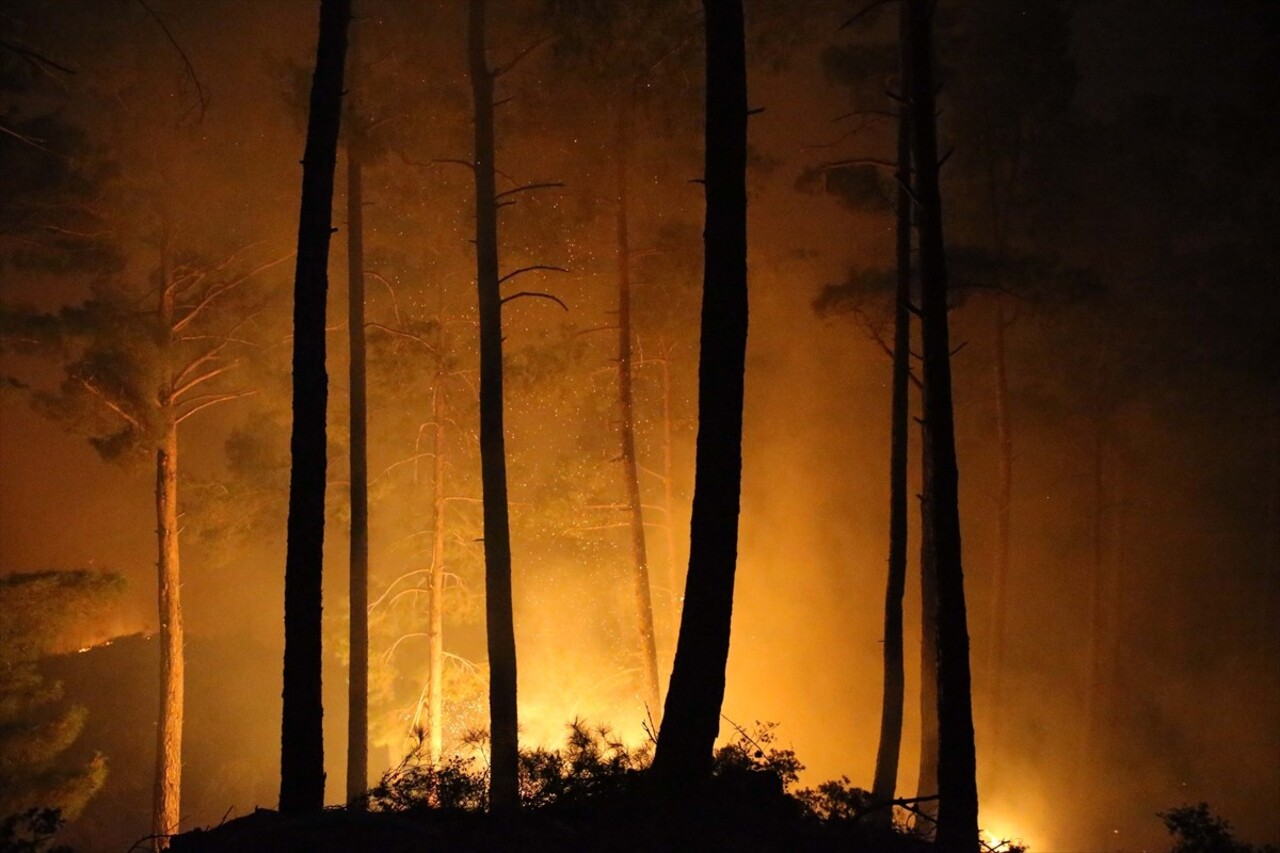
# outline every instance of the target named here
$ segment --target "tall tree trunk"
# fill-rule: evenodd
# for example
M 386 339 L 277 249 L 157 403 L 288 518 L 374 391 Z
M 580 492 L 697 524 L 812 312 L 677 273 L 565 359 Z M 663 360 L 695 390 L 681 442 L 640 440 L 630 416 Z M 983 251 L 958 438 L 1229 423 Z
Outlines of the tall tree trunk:
M 921 540 L 920 544 L 921 606 L 920 709 L 921 726 L 919 771 L 916 790 L 918 797 L 936 797 L 938 793 L 939 727 L 938 712 L 938 609 L 937 580 L 932 527 L 924 523 L 924 504 L 921 500 Z M 916 822 L 916 833 L 924 837 L 931 837 L 935 834 L 938 805 L 936 799 L 919 803 L 918 809 L 925 818 Z M 930 479 L 931 460 L 929 444 L 925 439 L 927 431 L 923 421 L 920 425 L 922 489 Z
M 445 407 L 444 372 L 442 363 L 438 363 L 433 390 L 433 419 L 434 423 L 432 491 L 433 509 L 433 522 L 428 631 L 429 676 L 427 694 L 429 759 L 433 768 L 440 764 L 443 746 L 443 628 L 446 506 L 445 487 Z
M 629 98 L 624 96 L 618 121 L 616 144 L 617 213 L 616 232 L 619 337 L 618 382 L 621 420 L 620 429 L 621 449 L 631 544 L 633 596 L 637 623 L 637 649 L 641 662 L 645 703 L 648 715 L 656 724 L 661 718 L 661 701 L 647 551 L 635 440 L 631 313 L 631 274 L 628 219 L 628 154 L 630 127 Z
M 677 794 L 709 774 L 724 692 L 735 578 L 741 482 L 744 373 L 748 323 L 746 182 L 747 96 L 742 0 L 703 0 L 707 52 L 706 109 L 704 272 L 699 381 L 699 428 L 697 437 L 689 567 L 684 607 L 671 680 L 652 770 L 664 790 Z
M 348 687 L 348 724 L 346 798 L 349 803 L 357 802 L 368 789 L 368 674 L 369 640 L 368 605 L 369 573 L 366 361 L 362 174 L 360 124 L 355 95 L 349 95 L 347 139 L 347 209 L 349 357 L 350 500 L 351 508 L 349 548 L 350 660 Z M 354 33 L 350 47 L 352 73 L 348 88 L 354 93 L 358 58 Z
M 670 611 L 672 635 L 678 630 L 681 612 L 682 590 L 675 534 L 675 514 L 673 450 L 673 432 L 670 367 L 672 348 L 664 337 L 660 342 L 661 357 L 660 364 L 660 387 L 662 415 L 663 466 L 662 470 L 664 526 L 667 560 Z
M 486 622 L 490 672 L 489 698 L 491 739 L 490 808 L 496 813 L 509 813 L 518 809 L 518 735 L 516 649 L 513 622 L 511 559 L 505 455 L 501 310 L 499 279 L 493 95 L 494 76 L 485 59 L 485 0 L 471 0 L 468 33 L 470 75 L 474 102 L 477 277 L 480 337 L 480 433 L 486 597 Z
M 158 394 L 161 434 L 157 446 L 155 491 L 158 549 L 158 601 L 160 649 L 159 702 L 152 826 L 155 849 L 166 849 L 169 845 L 169 838 L 179 830 L 182 764 L 182 741 L 184 717 L 184 636 L 180 592 L 181 583 L 178 514 L 178 433 L 170 366 L 167 362 L 172 343 L 176 294 L 169 263 L 167 233 L 161 247 L 161 279 L 163 283 L 158 306 L 158 326 L 162 337 L 166 379 Z
M 1003 297 L 997 293 L 995 300 L 995 319 L 994 334 L 995 356 L 994 376 L 997 442 L 998 448 L 997 540 L 992 582 L 993 590 L 992 601 L 990 657 L 989 661 L 991 740 L 994 745 L 999 741 L 1003 709 L 1003 679 L 1011 538 L 1011 517 L 1013 466 L 1013 442 L 1009 406 L 1006 334 L 1008 323 Z
M 323 544 L 327 455 L 326 438 L 327 377 L 325 327 L 332 203 L 351 0 L 321 0 L 318 46 L 312 86 L 303 173 L 295 279 L 291 465 L 285 582 L 285 639 L 282 716 L 280 811 L 291 814 L 319 811 L 324 805 L 323 712 L 321 685 L 322 653 L 321 635 Z
M 898 184 L 896 200 L 896 281 L 891 404 L 890 491 L 889 544 L 884 616 L 882 714 L 872 793 L 873 801 L 886 803 L 894 798 L 899 767 L 904 694 L 903 604 L 907 564 L 907 469 L 910 361 L 910 309 L 912 270 L 911 169 L 911 130 L 910 113 L 904 101 L 900 108 L 898 133 L 896 177 Z M 900 8 L 900 28 L 902 39 L 901 87 L 904 99 L 910 71 L 907 50 L 907 12 Z M 874 815 L 882 827 L 891 827 L 893 808 L 887 805 Z
M 908 0 L 910 17 L 911 95 L 920 247 L 925 443 L 929 457 L 924 494 L 924 527 L 930 531 L 937 578 L 938 608 L 938 704 L 939 738 L 937 843 L 942 850 L 972 853 L 978 850 L 978 806 L 967 621 L 962 564 L 958 496 L 958 482 L 952 405 L 947 282 L 937 148 L 931 0 Z

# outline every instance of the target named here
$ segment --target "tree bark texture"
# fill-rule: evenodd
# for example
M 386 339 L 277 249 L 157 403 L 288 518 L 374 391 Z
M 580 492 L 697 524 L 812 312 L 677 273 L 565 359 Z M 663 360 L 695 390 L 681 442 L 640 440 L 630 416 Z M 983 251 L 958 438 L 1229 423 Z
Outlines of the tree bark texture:
M 327 454 L 326 443 L 327 384 L 325 327 L 332 206 L 351 0 L 321 0 L 318 46 L 311 93 L 303 172 L 295 278 L 291 464 L 285 581 L 285 639 L 282 716 L 280 810 L 288 815 L 319 811 L 324 806 L 323 713 L 321 687 L 321 591 Z
M 481 455 L 486 598 L 486 626 L 490 673 L 489 696 L 491 745 L 489 806 L 494 813 L 509 813 L 518 809 L 518 731 L 516 649 L 514 636 L 509 518 L 505 453 L 501 307 L 499 277 L 493 93 L 495 78 L 485 59 L 486 0 L 471 0 L 468 29 L 469 65 L 474 104 L 474 150 L 477 271 L 480 347 L 480 445 Z
M 675 660 L 652 771 L 666 793 L 677 796 L 709 774 L 724 692 L 734 592 L 741 483 L 744 374 L 748 323 L 746 159 L 747 107 L 743 10 L 741 0 L 704 0 L 707 53 L 706 110 L 704 272 L 699 375 L 699 424 L 696 446 L 689 568 Z
M 350 661 L 348 684 L 348 724 L 346 798 L 348 802 L 357 802 L 368 788 L 368 709 L 369 635 L 368 608 L 369 572 L 367 428 L 364 253 L 363 246 L 363 188 L 358 116 L 353 95 L 348 111 L 347 148 L 347 206 L 349 373 L 350 409 L 349 413 L 350 523 L 349 551 Z M 356 65 L 354 38 L 352 44 L 352 70 Z
M 903 604 L 907 565 L 907 463 L 910 367 L 910 308 L 912 272 L 911 163 L 911 126 L 909 110 L 904 102 L 900 107 L 897 150 L 896 243 L 896 280 L 891 398 L 890 495 L 888 560 L 884 618 L 882 714 L 872 793 L 874 802 L 885 803 L 894 799 L 900 755 L 904 694 Z M 902 41 L 902 89 L 906 89 L 909 70 L 906 37 Z M 876 820 L 886 829 L 892 822 L 892 807 L 885 807 L 875 813 Z M 907 32 L 907 12 L 900 8 L 900 29 L 904 37 Z
M 152 827 L 158 849 L 168 847 L 168 837 L 177 833 L 179 828 L 182 763 L 182 743 L 184 712 L 184 638 L 180 591 L 180 575 L 177 502 L 178 440 L 172 409 L 167 406 L 162 410 L 163 435 L 157 454 L 156 502 L 159 546 L 160 701 Z
M 931 526 L 924 524 L 924 505 L 921 501 L 921 540 L 920 545 L 921 607 L 920 710 L 921 721 L 919 766 L 916 792 L 918 797 L 936 797 L 938 793 L 939 724 L 938 717 L 938 616 L 937 579 Z M 916 834 L 930 838 L 935 834 L 938 805 L 936 799 L 920 803 L 918 809 L 925 818 L 916 822 Z M 922 422 L 920 429 L 921 445 L 922 496 L 925 483 L 930 479 L 931 458 L 929 447 L 925 439 L 926 428 Z
M 166 849 L 170 838 L 179 831 L 180 814 L 184 712 L 184 637 L 180 590 L 181 586 L 178 507 L 178 431 L 168 355 L 171 349 L 176 295 L 168 258 L 168 238 L 166 233 L 161 249 L 161 290 L 157 315 L 165 362 L 165 382 L 157 394 L 161 433 L 157 444 L 155 493 L 158 548 L 158 605 L 160 650 L 159 699 L 152 823 L 155 849 Z
M 924 527 L 930 530 L 937 579 L 939 760 L 938 765 L 939 808 L 936 841 L 941 850 L 974 853 L 979 849 L 975 746 L 972 717 L 969 645 L 961 552 L 957 469 L 952 406 L 947 279 L 937 155 L 935 82 L 933 70 L 932 9 L 931 0 L 907 0 L 910 18 L 911 93 L 920 249 L 925 442 L 930 458 L 924 490 Z
M 628 215 L 628 154 L 630 127 L 628 98 L 624 96 L 620 112 L 615 146 L 617 191 L 616 234 L 618 302 L 619 353 L 617 366 L 620 410 L 620 438 L 631 549 L 632 581 L 637 633 L 637 652 L 640 658 L 643 681 L 643 695 L 648 717 L 655 723 L 659 722 L 662 710 L 648 560 L 635 436 L 631 311 L 631 272 Z

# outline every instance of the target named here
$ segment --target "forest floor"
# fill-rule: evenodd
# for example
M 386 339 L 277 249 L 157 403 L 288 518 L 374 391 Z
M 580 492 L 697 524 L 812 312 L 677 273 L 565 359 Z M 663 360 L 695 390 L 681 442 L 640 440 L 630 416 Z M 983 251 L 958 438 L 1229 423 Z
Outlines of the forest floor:
M 745 809 L 722 810 L 713 806 L 701 809 L 697 819 L 681 821 L 656 819 L 637 810 L 628 815 L 607 812 L 567 814 L 530 811 L 505 819 L 474 812 L 432 810 L 415 813 L 366 812 L 353 809 L 330 809 L 312 816 L 290 817 L 264 809 L 209 830 L 196 830 L 173 838 L 173 853 L 207 853 L 211 851 L 325 853 L 394 853 L 428 850 L 555 853 L 609 851 L 796 851 L 800 853 L 858 853 L 920 853 L 933 849 L 932 845 L 906 835 L 872 836 L 846 825 L 748 813 Z

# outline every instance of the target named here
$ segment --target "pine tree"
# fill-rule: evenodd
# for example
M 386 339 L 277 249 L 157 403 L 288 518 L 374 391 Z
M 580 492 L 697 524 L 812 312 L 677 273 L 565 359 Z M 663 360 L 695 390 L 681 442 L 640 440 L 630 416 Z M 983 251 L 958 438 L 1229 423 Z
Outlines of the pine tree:
M 327 387 L 325 325 L 331 216 L 351 0 L 321 0 L 319 36 L 311 94 L 303 172 L 294 296 L 293 417 L 285 589 L 285 634 L 280 811 L 295 814 L 321 810 L 324 802 L 324 777 L 321 678 L 321 588 L 325 518 Z
M 978 850 L 978 808 L 969 662 L 969 645 L 961 551 L 957 470 L 951 388 L 947 277 L 937 147 L 932 5 L 928 0 L 908 0 L 909 23 L 906 31 L 910 61 L 909 79 L 913 129 L 913 157 L 920 249 L 921 315 L 923 350 L 923 398 L 925 441 L 924 537 L 928 539 L 937 581 L 939 762 L 937 843 L 943 850 L 973 853 Z
M 747 98 L 743 8 L 740 0 L 704 0 L 707 52 L 705 181 L 707 206 L 704 236 L 704 281 L 699 382 L 699 417 L 688 579 L 675 660 L 652 770 L 660 785 L 673 797 L 708 775 L 723 701 L 735 579 L 742 462 L 741 447 L 747 316 L 746 224 Z
M 43 679 L 38 660 L 59 650 L 69 629 L 104 615 L 110 603 L 124 588 L 121 577 L 107 573 L 83 570 L 12 573 L 0 577 L 0 641 L 0 824 L 16 829 L 30 809 L 55 809 L 57 820 L 74 820 L 106 780 L 107 759 L 99 753 L 86 765 L 70 764 L 63 755 L 77 740 L 88 716 L 84 707 L 59 708 L 61 686 Z

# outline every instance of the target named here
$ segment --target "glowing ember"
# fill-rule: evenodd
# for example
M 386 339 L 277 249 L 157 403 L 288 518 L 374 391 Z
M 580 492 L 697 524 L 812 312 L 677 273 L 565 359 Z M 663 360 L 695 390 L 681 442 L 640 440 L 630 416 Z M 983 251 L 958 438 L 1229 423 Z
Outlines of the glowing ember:
M 985 850 L 995 853 L 1005 853 L 1019 849 L 1034 849 L 1034 845 L 1028 839 L 1028 835 L 1017 827 L 1000 816 L 993 820 L 983 820 L 985 826 L 980 833 Z

